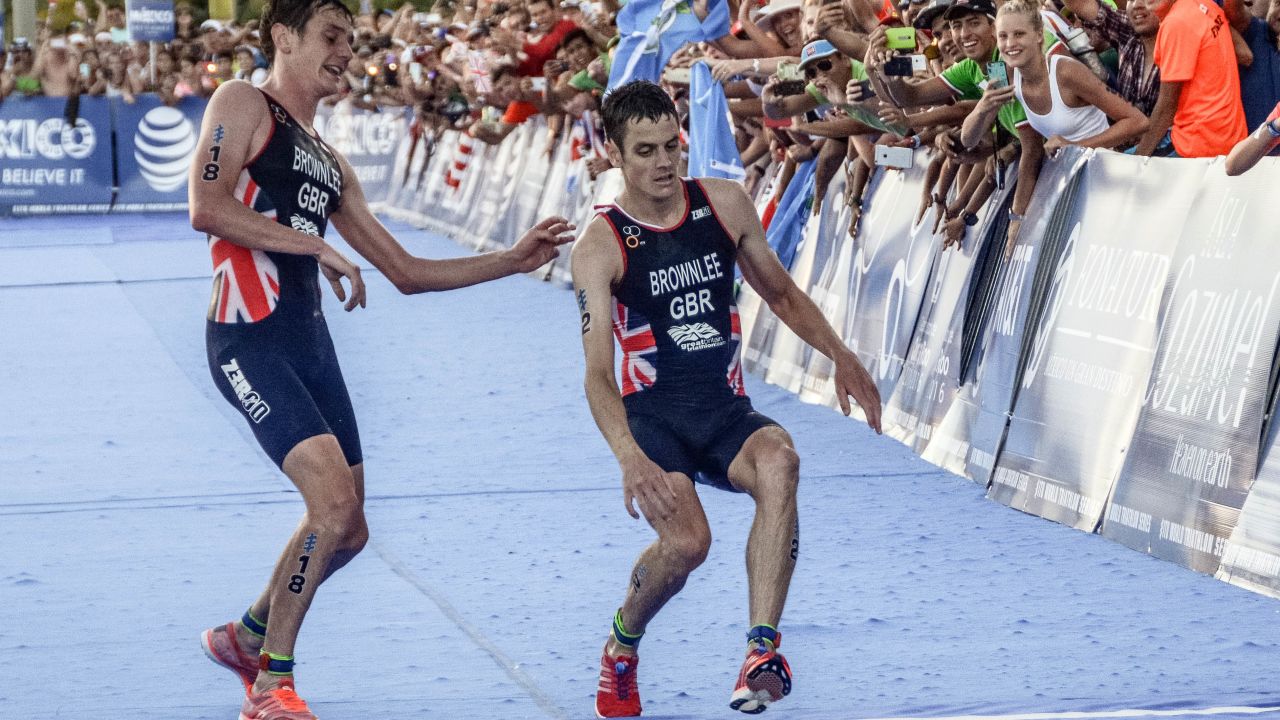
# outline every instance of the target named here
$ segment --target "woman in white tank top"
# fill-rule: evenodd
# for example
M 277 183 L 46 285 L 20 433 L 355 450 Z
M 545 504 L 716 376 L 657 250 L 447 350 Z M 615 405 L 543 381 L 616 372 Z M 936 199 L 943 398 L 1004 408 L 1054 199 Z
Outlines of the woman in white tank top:
M 1010 0 L 998 10 L 996 24 L 997 44 L 1002 59 L 1011 71 L 1014 95 L 1022 105 L 1030 125 L 1046 139 L 1045 150 L 1051 153 L 1063 146 L 1073 144 L 1088 147 L 1114 148 L 1136 140 L 1146 131 L 1149 121 L 1138 109 L 1112 92 L 1083 64 L 1071 57 L 1056 55 L 1046 58 L 1041 50 L 1042 22 L 1038 7 L 1024 0 Z

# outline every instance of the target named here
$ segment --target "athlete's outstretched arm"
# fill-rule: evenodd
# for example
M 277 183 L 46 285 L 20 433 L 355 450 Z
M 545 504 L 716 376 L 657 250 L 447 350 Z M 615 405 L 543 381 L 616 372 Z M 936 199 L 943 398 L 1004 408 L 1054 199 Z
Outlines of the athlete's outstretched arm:
M 862 409 L 871 428 L 880 433 L 881 401 L 877 387 L 854 353 L 850 351 L 809 296 L 796 285 L 767 243 L 764 231 L 751 200 L 736 182 L 708 179 L 702 181 L 712 193 L 718 215 L 727 221 L 727 229 L 738 237 L 738 259 L 744 278 L 768 304 L 771 311 L 802 339 L 834 362 L 836 394 L 842 410 L 847 416 L 851 410 L 848 398 L 852 396 Z
M 364 305 L 364 286 L 358 268 L 320 238 L 285 226 L 253 210 L 235 195 L 244 168 L 270 139 L 272 124 L 268 109 L 260 92 L 245 81 L 229 81 L 219 87 L 210 100 L 203 117 L 201 132 L 189 174 L 188 191 L 191 223 L 194 229 L 250 249 L 314 256 L 330 279 L 340 300 L 346 300 L 346 310 Z M 347 277 L 352 287 L 349 300 L 337 279 Z
M 348 244 L 377 268 L 404 294 L 449 290 L 473 285 L 522 272 L 531 272 L 558 256 L 557 246 L 571 241 L 574 227 L 568 220 L 555 216 L 544 219 L 525 233 L 513 247 L 500 251 L 458 258 L 430 259 L 414 256 L 405 249 L 371 212 L 353 168 L 341 153 L 336 153 L 343 170 L 343 193 L 341 206 L 332 215 L 331 220 Z
M 585 391 L 594 419 L 618 461 L 623 473 L 624 504 L 629 514 L 639 518 L 632 501 L 639 500 L 640 511 L 651 521 L 670 518 L 675 509 L 675 483 L 680 480 L 665 472 L 645 455 L 631 434 L 619 388 L 614 375 L 614 344 L 611 325 L 612 313 L 612 286 L 623 276 L 623 258 L 612 231 L 603 219 L 595 219 L 574 246 L 571 264 L 575 295 L 580 313 L 584 351 L 586 360 Z

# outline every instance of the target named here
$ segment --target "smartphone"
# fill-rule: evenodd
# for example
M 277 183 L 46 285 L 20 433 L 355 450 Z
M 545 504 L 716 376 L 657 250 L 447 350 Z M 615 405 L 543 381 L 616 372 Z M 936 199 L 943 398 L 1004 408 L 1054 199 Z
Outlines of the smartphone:
M 895 50 L 914 50 L 917 45 L 915 28 L 907 27 L 905 28 L 893 27 L 885 29 L 886 42 L 888 49 Z
M 82 78 L 88 78 L 90 74 L 90 69 L 88 64 L 83 62 L 79 64 L 79 71 Z
M 860 96 L 855 102 L 863 102 L 868 101 L 876 96 L 876 93 L 870 81 L 865 79 L 858 84 Z
M 901 169 L 909 169 L 913 167 L 914 151 L 909 148 L 880 145 L 876 145 L 874 156 L 875 165 L 885 167 Z
M 409 73 L 414 83 L 421 83 L 423 74 L 423 65 L 417 62 L 411 62 L 409 65 Z
M 924 54 L 914 54 L 907 56 L 911 59 L 913 71 L 918 72 L 923 72 L 928 70 L 928 57 Z
M 803 76 L 798 64 L 779 62 L 777 66 L 775 73 L 779 80 L 784 81 L 793 81 L 802 80 Z
M 691 72 L 689 68 L 670 68 L 663 72 L 662 79 L 666 82 L 674 84 L 689 84 L 691 79 Z
M 890 59 L 883 66 L 884 75 L 891 76 L 909 77 L 914 74 L 912 58 L 905 56 L 898 56 Z
M 1001 61 L 995 61 L 987 64 L 986 69 L 987 69 L 988 87 L 994 89 L 1007 86 L 1009 82 L 1005 63 Z

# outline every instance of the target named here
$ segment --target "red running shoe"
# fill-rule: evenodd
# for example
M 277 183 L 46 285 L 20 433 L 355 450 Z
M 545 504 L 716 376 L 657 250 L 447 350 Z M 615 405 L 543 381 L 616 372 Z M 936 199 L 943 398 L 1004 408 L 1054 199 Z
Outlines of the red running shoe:
M 249 693 L 246 697 L 239 715 L 239 720 L 317 720 L 316 716 L 310 711 L 306 703 L 296 693 L 291 680 L 284 679 L 279 686 L 260 694 Z
M 225 625 L 205 630 L 201 636 L 201 645 L 208 658 L 217 664 L 236 673 L 248 693 L 256 679 L 259 671 L 259 661 L 256 654 L 250 655 L 241 648 L 236 638 L 235 621 Z
M 740 672 L 735 689 L 731 697 L 730 708 L 749 714 L 756 714 L 764 712 L 770 704 L 783 698 L 791 692 L 792 680 L 790 668 L 784 656 L 763 643 L 754 643 L 749 651 Z
M 638 664 L 638 658 L 634 656 L 620 655 L 612 658 L 605 651 L 601 663 L 601 671 L 595 705 L 596 716 L 600 718 L 635 717 L 641 715 L 642 709 L 637 685 L 636 668 Z

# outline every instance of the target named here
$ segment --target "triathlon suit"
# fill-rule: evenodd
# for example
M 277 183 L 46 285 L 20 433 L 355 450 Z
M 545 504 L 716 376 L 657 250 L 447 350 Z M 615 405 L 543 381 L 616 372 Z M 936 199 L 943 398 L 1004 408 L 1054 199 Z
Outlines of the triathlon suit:
M 288 452 L 304 439 L 323 434 L 335 434 L 349 465 L 362 463 L 362 453 L 354 413 L 322 310 L 318 262 L 313 256 L 249 249 L 223 238 L 208 237 L 214 272 L 212 297 L 206 324 L 207 358 L 212 377 L 225 398 L 242 413 L 264 451 L 281 468 Z M 236 184 L 235 197 L 253 210 L 303 233 L 324 237 L 328 216 L 340 206 L 343 178 L 337 156 L 323 141 L 305 131 L 278 102 L 264 93 L 273 128 L 266 145 L 244 167 Z
M 701 184 L 696 179 L 682 179 L 685 213 L 674 227 L 658 228 L 639 222 L 614 205 L 600 211 L 613 230 L 624 259 L 624 274 L 613 293 L 613 329 L 622 351 L 621 390 L 631 432 L 644 453 L 666 472 L 680 472 L 701 482 L 728 489 L 727 470 L 749 436 L 761 428 L 778 424 L 754 410 L 744 390 L 740 354 L 740 322 L 734 299 L 736 242 L 720 221 Z

